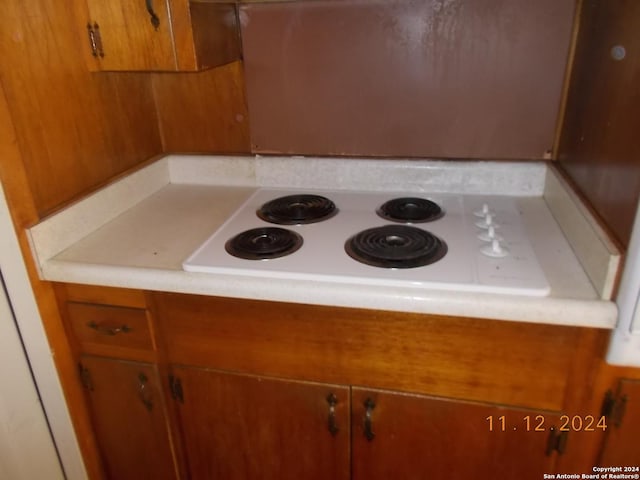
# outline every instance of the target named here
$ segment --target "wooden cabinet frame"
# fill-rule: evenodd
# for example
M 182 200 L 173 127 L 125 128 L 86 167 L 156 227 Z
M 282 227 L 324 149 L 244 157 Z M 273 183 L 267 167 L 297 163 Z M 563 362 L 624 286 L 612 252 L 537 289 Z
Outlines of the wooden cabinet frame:
M 468 424 L 474 435 L 451 432 L 438 439 L 452 455 L 452 466 L 468 441 L 486 441 L 491 455 L 515 457 L 518 461 L 500 466 L 505 475 L 521 471 L 519 461 L 543 468 L 581 469 L 593 467 L 595 454 L 583 455 L 583 445 L 589 453 L 603 435 L 569 434 L 571 448 L 563 450 L 548 429 L 563 414 L 594 414 L 593 392 L 583 389 L 593 378 L 608 332 L 583 328 L 436 316 L 189 295 L 67 285 L 57 288 L 71 340 L 74 336 L 69 307 L 96 305 L 100 312 L 122 311 L 135 317 L 138 310 L 145 311 L 152 343 L 139 350 L 106 345 L 98 348 L 94 342 L 72 341 L 78 359 L 89 353 L 111 356 L 116 363 L 124 359 L 150 362 L 156 366 L 167 407 L 164 414 L 178 478 L 213 471 L 203 456 L 206 435 L 223 435 L 214 443 L 233 452 L 244 447 L 266 457 L 273 456 L 248 437 L 238 438 L 229 419 L 218 419 L 216 415 L 238 415 L 238 426 L 252 418 L 254 404 L 263 394 L 266 404 L 254 410 L 267 412 L 264 433 L 278 445 L 291 437 L 299 453 L 314 434 L 325 444 L 326 467 L 332 472 L 352 472 L 346 479 L 386 471 L 365 458 L 372 447 L 366 439 L 366 396 L 378 405 L 370 411 L 374 433 L 414 442 L 417 436 L 433 437 L 443 429 L 441 421 L 460 426 Z M 486 416 L 524 417 L 527 412 L 545 417 L 547 430 L 543 434 L 523 431 L 491 437 Z M 292 416 L 298 408 L 313 415 L 312 432 L 302 438 L 287 415 L 289 402 Z M 332 439 L 329 416 L 332 407 L 326 396 L 335 391 L 337 402 L 338 440 Z M 397 453 L 385 456 L 393 467 L 409 449 L 396 439 Z M 257 470 L 232 469 L 218 465 L 223 475 L 255 475 Z M 520 451 L 509 441 L 508 434 L 524 438 Z M 446 457 L 438 468 L 449 469 Z M 228 395 L 213 401 L 223 389 Z M 376 445 L 385 445 L 385 439 L 379 436 Z M 413 418 L 421 418 L 420 424 L 412 425 Z M 438 412 L 449 412 L 442 421 Z M 274 464 L 278 475 L 283 464 Z M 299 405 L 294 398 L 306 398 Z M 348 454 L 348 468 L 343 465 Z M 309 462 L 319 461 L 311 455 Z

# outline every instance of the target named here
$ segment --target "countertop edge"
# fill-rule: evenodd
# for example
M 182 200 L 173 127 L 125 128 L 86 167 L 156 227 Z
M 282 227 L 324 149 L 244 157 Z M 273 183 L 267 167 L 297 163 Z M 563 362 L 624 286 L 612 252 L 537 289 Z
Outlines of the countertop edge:
M 41 266 L 45 280 L 156 291 L 295 303 L 437 315 L 604 329 L 614 329 L 617 317 L 617 308 L 614 302 L 596 299 L 591 300 L 550 297 L 529 297 L 514 295 L 456 292 L 422 289 L 413 296 L 410 289 L 369 286 L 358 286 L 322 282 L 276 279 L 266 283 L 259 279 L 238 275 L 212 275 L 180 271 L 68 262 L 49 259 Z

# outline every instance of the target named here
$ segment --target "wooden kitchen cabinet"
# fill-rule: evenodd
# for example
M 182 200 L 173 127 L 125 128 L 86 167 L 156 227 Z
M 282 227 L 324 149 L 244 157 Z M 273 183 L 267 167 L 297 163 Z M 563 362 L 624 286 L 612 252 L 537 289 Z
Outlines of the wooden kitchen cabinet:
M 566 410 L 565 392 L 574 386 L 568 372 L 578 372 L 584 332 L 576 328 L 433 316 L 166 293 L 154 293 L 67 285 L 58 289 L 71 339 L 76 346 L 90 414 L 105 478 L 174 478 L 217 478 L 232 479 L 309 478 L 365 479 L 408 478 L 541 478 L 543 473 L 554 470 L 566 445 L 576 441 L 555 434 L 561 411 Z M 535 430 L 543 418 L 542 432 Z
M 542 478 L 542 473 L 552 471 L 567 440 L 550 429 L 557 427 L 570 372 L 579 355 L 581 329 L 407 314 L 189 295 L 161 293 L 152 295 L 152 312 L 164 342 L 168 362 L 180 383 L 176 390 L 184 397 L 175 401 L 190 473 L 198 478 L 326 478 L 325 468 L 342 473 L 342 455 L 348 455 L 352 479 L 386 478 Z M 333 439 L 327 430 L 327 394 L 338 395 L 338 435 Z M 375 406 L 370 412 L 372 439 L 366 438 L 366 399 L 370 397 Z M 350 442 L 341 437 L 346 419 L 350 418 Z M 299 467 L 307 462 L 319 473 L 300 474 Z M 505 416 L 505 431 L 501 431 L 500 416 Z M 543 417 L 543 431 L 534 431 L 540 422 Z M 488 417 L 494 417 L 491 432 Z
M 548 446 L 556 434 L 549 428 L 559 426 L 559 414 L 478 404 L 390 391 L 272 379 L 185 367 L 174 367 L 177 401 L 190 478 L 259 479 L 283 478 L 334 479 L 421 479 L 426 477 L 440 479 L 465 479 L 488 475 L 504 478 L 539 479 L 545 473 L 553 470 L 557 452 Z
M 349 479 L 349 449 L 350 433 L 349 410 L 349 389 L 343 386 L 317 384 L 239 375 L 186 367 L 174 367 L 174 387 L 180 391 L 177 409 L 186 452 L 189 477 L 195 479 L 255 480 L 284 479 Z
M 79 6 L 77 15 L 85 41 L 87 62 L 91 71 L 188 71 L 201 70 L 225 64 L 240 58 L 240 46 L 235 3 L 216 0 L 115 0 L 106 2 L 101 0 L 78 0 L 86 2 Z
M 624 379 L 620 381 L 618 390 L 610 399 L 608 411 L 609 422 L 600 462 L 600 466 L 631 466 L 640 467 L 640 445 L 638 441 L 638 433 L 640 429 L 640 380 Z M 640 473 L 636 470 L 628 473 Z
M 166 383 L 167 373 L 161 374 L 162 368 L 158 359 L 157 340 L 151 318 L 148 314 L 144 293 L 138 290 L 116 289 L 68 284 L 56 286 L 56 292 L 71 348 L 75 353 L 79 369 L 79 381 L 84 389 L 87 411 L 97 446 L 96 459 L 101 478 L 118 480 L 161 479 L 179 479 L 180 463 L 174 441 L 175 431 L 172 427 L 173 423 L 165 397 L 168 390 Z
M 90 356 L 83 356 L 80 361 L 81 377 L 87 393 L 87 399 L 95 435 L 99 445 L 105 478 L 116 480 L 138 480 L 146 478 L 157 480 L 178 478 L 176 472 L 170 434 L 167 424 L 166 405 L 163 397 L 160 378 L 156 367 L 148 363 L 134 362 Z
M 352 388 L 352 428 L 353 434 L 352 457 L 353 480 L 385 480 L 390 478 L 415 479 L 429 478 L 450 480 L 476 478 L 541 479 L 544 473 L 552 472 L 557 452 L 548 450 L 550 437 L 553 442 L 555 434 L 550 428 L 559 425 L 559 415 L 542 412 L 471 403 L 404 393 L 357 388 Z

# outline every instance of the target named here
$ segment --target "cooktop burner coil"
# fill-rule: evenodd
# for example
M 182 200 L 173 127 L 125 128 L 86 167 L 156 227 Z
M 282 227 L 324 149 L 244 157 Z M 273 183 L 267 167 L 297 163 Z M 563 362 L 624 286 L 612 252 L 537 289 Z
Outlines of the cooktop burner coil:
M 375 267 L 392 268 L 414 268 L 434 263 L 444 257 L 447 252 L 447 247 L 446 243 L 431 233 L 415 227 L 404 225 L 386 225 L 386 226 L 371 228 L 360 232 L 348 239 L 345 245 L 345 250 L 349 256 L 358 261 Z
M 266 203 L 256 212 L 260 218 L 270 223 L 286 225 L 293 225 L 308 224 L 323 221 L 335 215 L 338 211 L 334 203 L 326 197 L 310 194 L 297 194 L 277 198 Z
M 377 209 L 377 214 L 384 219 L 396 222 L 405 223 L 419 223 L 432 221 L 440 218 L 445 214 L 440 206 L 434 202 L 423 198 L 411 197 L 402 197 L 390 200 L 386 202 Z
M 257 260 L 272 259 L 288 255 L 298 250 L 303 245 L 303 238 L 298 234 L 290 230 L 276 227 L 262 227 L 245 231 L 235 236 L 226 242 L 225 249 L 230 255 L 244 259 Z

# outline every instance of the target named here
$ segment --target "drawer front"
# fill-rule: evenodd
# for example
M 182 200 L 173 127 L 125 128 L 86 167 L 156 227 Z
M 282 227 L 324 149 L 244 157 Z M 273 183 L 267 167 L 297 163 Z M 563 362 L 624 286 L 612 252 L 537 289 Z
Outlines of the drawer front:
M 129 351 L 153 352 L 154 346 L 145 309 L 141 309 L 69 302 L 67 308 L 71 328 L 76 339 L 83 352 L 101 355 L 122 355 Z

